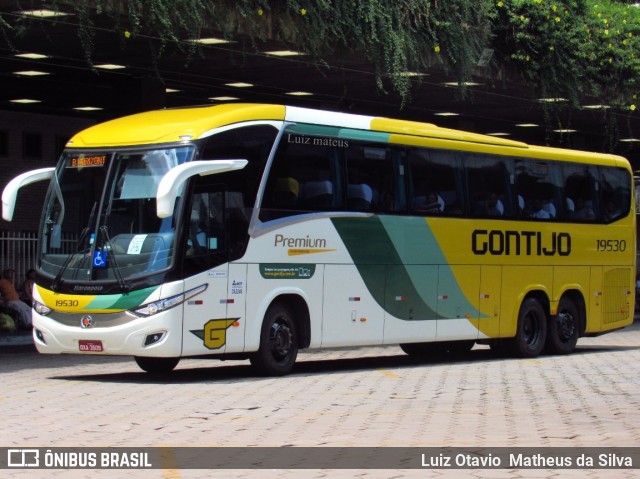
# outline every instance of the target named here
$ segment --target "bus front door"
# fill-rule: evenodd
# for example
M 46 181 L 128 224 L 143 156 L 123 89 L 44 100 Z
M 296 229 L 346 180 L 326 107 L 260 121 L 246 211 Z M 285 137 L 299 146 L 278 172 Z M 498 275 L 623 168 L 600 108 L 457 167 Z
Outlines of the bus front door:
M 206 283 L 208 289 L 184 303 L 183 338 L 183 356 L 224 353 L 227 340 L 227 330 L 233 321 L 229 321 L 227 310 L 229 300 L 228 295 L 228 285 L 229 279 L 228 264 L 224 264 L 203 273 L 196 275 L 185 280 L 185 292 Z

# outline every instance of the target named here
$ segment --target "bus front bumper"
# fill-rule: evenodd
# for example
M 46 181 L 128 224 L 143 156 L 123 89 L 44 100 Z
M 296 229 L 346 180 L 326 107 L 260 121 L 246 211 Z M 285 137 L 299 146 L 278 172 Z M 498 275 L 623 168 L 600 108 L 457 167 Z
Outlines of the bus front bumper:
M 100 314 L 94 314 L 87 318 L 79 315 L 75 324 L 63 323 L 50 317 L 41 315 L 33 311 L 33 329 L 34 342 L 38 351 L 45 354 L 84 354 L 125 355 L 163 357 L 180 357 L 182 348 L 181 322 L 169 312 L 157 314 L 150 318 L 135 317 L 125 312 L 120 314 L 120 321 L 114 321 L 114 314 L 109 315 L 109 322 L 115 324 L 105 326 Z

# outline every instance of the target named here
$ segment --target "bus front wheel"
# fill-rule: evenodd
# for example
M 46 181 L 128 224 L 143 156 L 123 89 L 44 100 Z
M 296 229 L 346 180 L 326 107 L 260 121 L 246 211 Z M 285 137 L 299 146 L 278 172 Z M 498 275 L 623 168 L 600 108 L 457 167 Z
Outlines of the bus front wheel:
M 546 350 L 551 354 L 568 354 L 574 351 L 579 335 L 579 320 L 580 318 L 578 309 L 573 301 L 564 298 L 560 300 L 556 315 L 550 318 L 548 326 L 546 344 Z
M 140 368 L 148 373 L 157 374 L 169 373 L 176 367 L 180 359 L 180 358 L 147 357 L 139 356 L 135 356 L 134 359 Z
M 538 356 L 542 351 L 545 344 L 547 332 L 547 316 L 544 309 L 538 300 L 534 298 L 526 298 L 519 309 L 516 336 L 510 340 L 511 350 L 516 356 L 524 358 L 532 358 Z
M 284 303 L 275 303 L 269 307 L 265 316 L 261 331 L 260 344 L 258 351 L 251 356 L 250 361 L 253 367 L 261 374 L 267 376 L 279 376 L 287 374 L 291 371 L 297 358 L 298 346 L 295 321 L 291 309 Z

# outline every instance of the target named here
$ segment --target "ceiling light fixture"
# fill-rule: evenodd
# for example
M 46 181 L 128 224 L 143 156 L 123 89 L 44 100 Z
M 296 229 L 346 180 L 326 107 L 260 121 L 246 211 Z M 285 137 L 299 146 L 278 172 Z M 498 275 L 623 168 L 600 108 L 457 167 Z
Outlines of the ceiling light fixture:
M 30 76 L 28 77 L 43 76 L 51 74 L 48 72 L 32 70 L 28 70 L 24 71 L 17 71 L 12 73 L 19 76 Z
M 240 82 L 234 82 L 230 83 L 226 83 L 225 86 L 227 86 L 237 88 L 246 88 L 253 87 L 254 85 L 250 83 Z
M 272 56 L 281 57 L 285 57 L 298 56 L 305 55 L 305 53 L 297 51 L 289 50 L 279 50 L 275 51 L 267 51 L 263 52 L 264 54 Z
M 458 87 L 480 86 L 484 84 L 470 81 L 465 81 L 463 82 L 448 82 L 442 83 L 447 86 Z
M 514 125 L 517 127 L 526 128 L 531 128 L 540 126 L 538 124 L 530 123 L 522 123 Z
M 75 107 L 72 109 L 79 111 L 97 111 L 102 110 L 104 109 L 100 107 L 88 106 L 84 106 L 82 107 Z
M 102 64 L 98 64 L 94 65 L 97 69 L 98 68 L 106 70 L 113 70 L 124 69 L 127 67 L 117 64 L 106 63 Z
M 486 133 L 487 136 L 494 136 L 498 137 L 505 136 L 510 136 L 510 133 L 502 132 L 493 132 L 491 133 Z
M 33 10 L 26 10 L 17 12 L 25 16 L 35 17 L 40 18 L 48 18 L 71 15 L 64 12 L 56 11 L 45 9 L 35 9 Z
M 37 60 L 49 58 L 49 56 L 47 55 L 35 53 L 23 53 L 19 54 L 14 55 L 17 57 L 35 60 Z
M 574 133 L 578 131 L 574 129 L 573 129 L 555 129 L 554 132 L 559 133 Z
M 286 92 L 287 95 L 294 96 L 312 96 L 313 94 L 313 93 L 302 91 L 294 91 L 290 92 Z
M 438 112 L 433 114 L 436 116 L 449 117 L 453 116 L 457 116 L 461 115 L 459 113 L 449 112 Z
M 226 44 L 233 43 L 231 42 L 233 41 L 220 38 L 212 37 L 208 37 L 206 38 L 192 39 L 186 40 L 193 43 L 197 43 L 205 45 L 213 45 Z
M 181 91 L 182 90 L 170 88 L 165 88 L 165 93 L 176 93 Z
M 594 109 L 592 110 L 601 109 L 606 109 L 610 108 L 610 106 L 601 104 L 594 104 L 592 105 L 582 105 L 581 108 L 586 109 Z
M 399 75 L 403 77 L 415 77 L 428 76 L 428 74 L 426 73 L 417 72 L 413 71 L 404 71 L 399 73 Z
M 541 102 L 552 103 L 557 103 L 570 101 L 568 99 L 560 97 L 551 97 L 549 98 L 541 98 L 537 100 Z
M 24 104 L 37 103 L 41 103 L 41 100 L 31 99 L 25 98 L 21 98 L 23 99 L 13 99 L 9 101 L 12 103 Z
M 636 138 L 624 138 L 619 140 L 621 142 L 640 142 L 640 139 Z
M 209 97 L 209 100 L 216 101 L 232 101 L 240 99 L 238 97 L 228 96 L 218 96 L 216 97 Z

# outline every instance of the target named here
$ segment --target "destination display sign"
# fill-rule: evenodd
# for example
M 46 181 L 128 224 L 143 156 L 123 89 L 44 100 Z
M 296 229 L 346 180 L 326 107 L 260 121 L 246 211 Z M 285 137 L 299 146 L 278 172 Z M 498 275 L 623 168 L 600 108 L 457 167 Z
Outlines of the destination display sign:
M 94 167 L 101 167 L 105 165 L 106 161 L 106 155 L 97 155 L 93 156 L 80 156 L 76 157 L 74 156 L 70 158 L 67 167 L 73 168 Z

